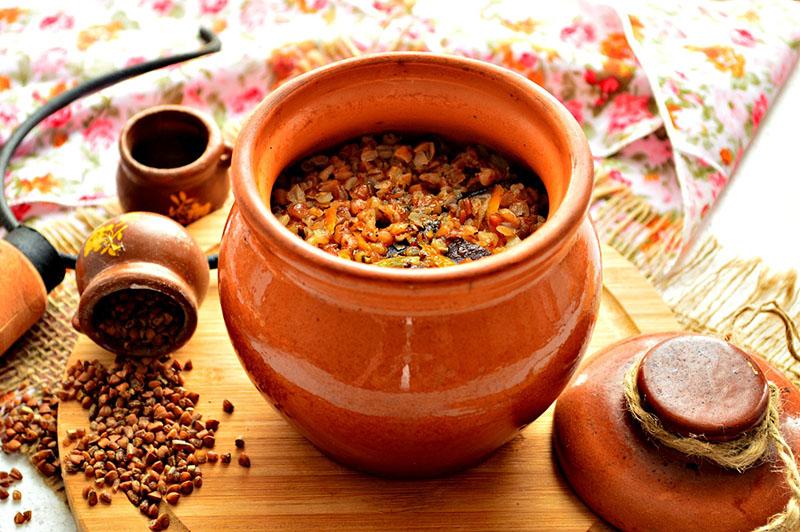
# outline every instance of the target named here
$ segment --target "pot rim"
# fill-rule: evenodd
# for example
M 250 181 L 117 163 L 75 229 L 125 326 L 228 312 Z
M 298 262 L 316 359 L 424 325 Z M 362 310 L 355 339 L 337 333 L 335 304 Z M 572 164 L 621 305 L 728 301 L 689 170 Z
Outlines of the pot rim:
M 183 346 L 193 335 L 196 329 L 198 320 L 197 312 L 199 304 L 194 291 L 187 281 L 170 269 L 163 265 L 139 260 L 133 260 L 110 265 L 96 275 L 87 285 L 82 292 L 73 323 L 76 329 L 90 337 L 97 344 L 110 352 L 143 357 L 157 357 L 173 352 Z M 122 290 L 149 290 L 163 294 L 173 300 L 181 310 L 183 317 L 183 326 L 175 337 L 172 343 L 162 345 L 145 354 L 132 351 L 125 351 L 106 341 L 105 337 L 96 331 L 92 320 L 95 308 L 105 297 Z
M 548 262 L 578 229 L 588 212 L 593 184 L 593 162 L 588 143 L 577 121 L 558 100 L 533 82 L 516 72 L 480 60 L 423 52 L 388 52 L 347 59 L 313 70 L 289 81 L 268 95 L 256 108 L 244 124 L 235 146 L 232 164 L 232 189 L 244 217 L 253 227 L 257 236 L 269 245 L 278 245 L 294 259 L 304 261 L 332 276 L 380 283 L 426 285 L 460 283 L 507 272 L 524 264 L 530 265 Z M 274 215 L 259 191 L 258 180 L 252 164 L 254 150 L 265 123 L 280 105 L 315 78 L 346 75 L 348 70 L 387 63 L 436 65 L 446 68 L 455 68 L 486 76 L 494 82 L 504 83 L 531 95 L 550 113 L 563 131 L 563 140 L 571 157 L 569 182 L 562 202 L 539 229 L 512 248 L 495 255 L 468 263 L 445 268 L 400 269 L 374 266 L 336 257 L 308 244 L 285 228 Z
M 134 179 L 143 179 L 147 182 L 155 181 L 164 184 L 184 185 L 188 182 L 203 179 L 207 169 L 214 167 L 218 164 L 220 155 L 225 149 L 220 129 L 210 116 L 203 112 L 187 106 L 175 104 L 161 104 L 143 110 L 135 114 L 127 120 L 120 134 L 118 144 L 121 163 L 133 170 L 132 175 Z M 131 131 L 143 118 L 162 113 L 169 113 L 182 114 L 197 120 L 205 129 L 207 138 L 204 150 L 199 156 L 187 164 L 176 167 L 163 168 L 144 165 L 134 158 L 127 140 Z

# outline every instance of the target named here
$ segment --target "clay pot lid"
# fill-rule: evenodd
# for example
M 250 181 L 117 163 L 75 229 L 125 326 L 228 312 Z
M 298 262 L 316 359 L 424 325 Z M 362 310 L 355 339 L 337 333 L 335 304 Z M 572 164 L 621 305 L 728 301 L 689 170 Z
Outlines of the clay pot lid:
M 800 456 L 800 393 L 783 374 L 758 357 L 749 355 L 719 339 L 694 334 L 666 333 L 629 338 L 594 355 L 577 373 L 556 403 L 553 422 L 554 448 L 561 470 L 574 491 L 593 511 L 621 530 L 669 531 L 702 529 L 706 532 L 756 529 L 785 507 L 790 494 L 778 456 L 772 448 L 762 461 L 742 472 L 727 469 L 705 459 L 680 453 L 652 440 L 628 411 L 623 391 L 625 374 L 638 364 L 637 381 L 645 408 L 656 414 L 674 430 L 678 429 L 709 439 L 728 439 L 758 423 L 763 415 L 765 382 L 774 383 L 781 391 L 781 432 L 796 456 Z
M 639 391 L 648 409 L 658 416 L 667 430 L 683 435 L 701 436 L 706 440 L 719 442 L 734 439 L 761 423 L 766 413 L 769 400 L 768 383 L 763 373 L 748 354 L 724 340 L 705 336 L 678 336 L 664 341 L 651 348 L 642 359 L 637 376 Z

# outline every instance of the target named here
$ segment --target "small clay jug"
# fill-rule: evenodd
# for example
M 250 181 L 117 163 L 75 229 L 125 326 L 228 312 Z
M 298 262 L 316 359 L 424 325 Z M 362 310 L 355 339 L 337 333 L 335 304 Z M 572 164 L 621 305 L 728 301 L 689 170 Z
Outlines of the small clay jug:
M 129 212 L 107 221 L 93 231 L 78 254 L 76 277 L 80 300 L 73 322 L 74 327 L 105 349 L 119 354 L 141 356 L 158 356 L 177 350 L 192 336 L 197 324 L 197 310 L 204 298 L 209 284 L 209 270 L 206 257 L 186 230 L 171 219 L 154 213 Z
M 597 354 L 577 375 L 559 398 L 554 413 L 554 446 L 562 471 L 579 497 L 604 519 L 623 531 L 654 531 L 701 530 L 708 532 L 757 529 L 784 510 L 791 493 L 786 480 L 786 467 L 773 436 L 766 440 L 765 450 L 751 455 L 755 462 L 739 469 L 719 464 L 719 445 L 743 446 L 769 425 L 778 431 L 796 458 L 800 449 L 800 394 L 788 379 L 762 359 L 749 354 L 722 339 L 694 334 L 667 333 L 630 338 Z M 629 395 L 637 396 L 643 410 L 657 419 L 670 438 L 675 435 L 716 446 L 716 456 L 684 452 L 645 430 L 645 425 L 631 413 Z
M 166 215 L 184 226 L 223 206 L 230 187 L 227 170 L 230 165 L 231 148 L 223 142 L 220 130 L 209 116 L 192 108 L 176 105 L 162 105 L 147 109 L 131 117 L 123 128 L 119 141 L 120 160 L 117 173 L 117 192 L 124 211 L 148 211 Z

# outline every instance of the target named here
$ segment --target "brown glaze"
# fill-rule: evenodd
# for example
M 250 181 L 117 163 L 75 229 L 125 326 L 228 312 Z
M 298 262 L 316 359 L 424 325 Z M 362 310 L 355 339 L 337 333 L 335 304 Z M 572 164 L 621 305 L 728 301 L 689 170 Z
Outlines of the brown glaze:
M 758 425 L 764 418 L 769 400 L 769 392 L 765 377 L 753 360 L 744 351 L 719 338 L 688 336 L 668 339 L 649 350 L 642 360 L 637 379 L 640 392 L 648 408 L 658 416 L 667 429 L 679 434 L 701 436 L 708 441 L 727 441 L 735 438 Z
M 188 341 L 197 326 L 197 309 L 204 299 L 209 283 L 209 271 L 206 257 L 185 229 L 169 218 L 149 212 L 133 212 L 120 215 L 104 223 L 93 231 L 78 254 L 76 277 L 80 298 L 78 309 L 73 319 L 73 326 L 104 348 L 116 352 L 117 348 L 108 342 L 94 327 L 94 312 L 103 298 L 121 290 L 133 289 L 154 290 L 169 297 L 182 311 L 182 327 L 171 342 L 146 353 L 128 352 L 119 354 L 155 356 L 173 351 Z
M 41 276 L 34 266 L 22 252 L 7 241 L 0 239 L 0 288 L 2 292 L 2 304 L 0 304 L 0 355 L 4 354 L 12 344 L 24 334 L 45 313 L 47 302 L 47 292 Z
M 533 83 L 509 71 L 482 62 L 430 54 L 385 54 L 340 62 L 288 82 L 264 100 L 244 126 L 233 155 L 232 177 L 236 204 L 228 220 L 220 254 L 220 296 L 226 324 L 236 351 L 255 385 L 295 428 L 330 456 L 353 467 L 374 473 L 406 477 L 438 475 L 475 463 L 513 437 L 547 408 L 570 378 L 587 344 L 596 319 L 601 281 L 599 246 L 587 214 L 592 184 L 592 163 L 588 146 L 577 123 L 557 101 Z M 340 259 L 310 246 L 289 232 L 271 213 L 268 201 L 272 185 L 283 168 L 299 157 L 362 133 L 388 131 L 436 133 L 457 140 L 483 143 L 533 167 L 546 186 L 551 204 L 551 218 L 533 235 L 506 252 L 468 264 L 433 270 L 407 270 L 376 267 Z
M 782 510 L 789 497 L 782 470 L 775 465 L 780 462 L 776 456 L 768 456 L 763 463 L 741 473 L 724 469 L 703 459 L 692 458 L 654 443 L 644 435 L 625 409 L 622 387 L 623 374 L 653 348 L 663 356 L 658 344 L 670 339 L 682 338 L 681 342 L 670 344 L 683 356 L 698 352 L 701 360 L 711 344 L 698 335 L 668 333 L 636 337 L 614 345 L 597 354 L 577 375 L 559 398 L 554 413 L 554 447 L 563 472 L 579 497 L 598 514 L 618 528 L 628 531 L 704 530 L 708 532 L 753 529 L 766 523 L 772 515 Z M 754 356 L 748 358 L 768 380 L 777 384 L 782 390 L 782 432 L 796 454 L 800 448 L 800 394 L 787 379 L 763 360 Z M 687 344 L 700 339 L 701 350 L 689 350 Z M 720 359 L 735 358 L 739 354 L 720 354 Z M 694 364 L 677 363 L 678 367 L 698 367 Z M 723 411 L 722 417 L 737 419 Z M 728 395 L 722 390 L 722 399 Z
M 186 225 L 219 208 L 224 204 L 229 192 L 228 168 L 230 164 L 231 149 L 223 143 L 219 128 L 208 115 L 188 107 L 175 105 L 162 105 L 149 108 L 131 117 L 123 129 L 119 141 L 120 161 L 117 173 L 117 190 L 121 206 L 126 211 L 148 211 L 162 214 Z

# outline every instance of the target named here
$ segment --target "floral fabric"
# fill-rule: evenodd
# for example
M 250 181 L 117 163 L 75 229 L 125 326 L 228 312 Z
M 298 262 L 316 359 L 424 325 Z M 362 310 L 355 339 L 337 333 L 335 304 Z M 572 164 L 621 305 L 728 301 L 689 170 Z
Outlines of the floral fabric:
M 800 4 L 793 2 L 769 1 L 696 2 L 683 1 L 663 3 L 664 7 L 643 5 L 623 19 L 631 47 L 648 75 L 671 143 L 677 155 L 674 160 L 680 185 L 682 211 L 686 237 L 690 237 L 726 185 L 769 108 L 797 61 L 800 50 Z
M 222 127 L 238 123 L 270 90 L 288 78 L 332 60 L 373 51 L 408 49 L 458 54 L 486 60 L 511 68 L 546 88 L 568 108 L 584 130 L 595 157 L 597 178 L 612 182 L 642 202 L 664 222 L 682 227 L 683 243 L 691 237 L 727 182 L 797 59 L 800 46 L 800 3 L 787 0 L 632 2 L 625 8 L 578 0 L 540 4 L 519 0 L 464 0 L 454 15 L 452 3 L 433 0 L 94 0 L 68 5 L 54 0 L 0 7 L 0 143 L 38 105 L 89 77 L 145 59 L 193 48 L 199 24 L 216 30 L 223 42 L 223 52 L 133 79 L 72 104 L 47 119 L 23 145 L 4 180 L 17 216 L 24 218 L 58 208 L 94 203 L 113 195 L 119 130 L 130 115 L 156 103 L 181 103 L 209 111 Z M 640 252 L 656 245 L 673 260 L 682 248 L 679 242 L 659 242 L 670 231 L 642 231 L 650 218 L 624 226 Z M 608 198 L 596 202 L 595 214 Z

